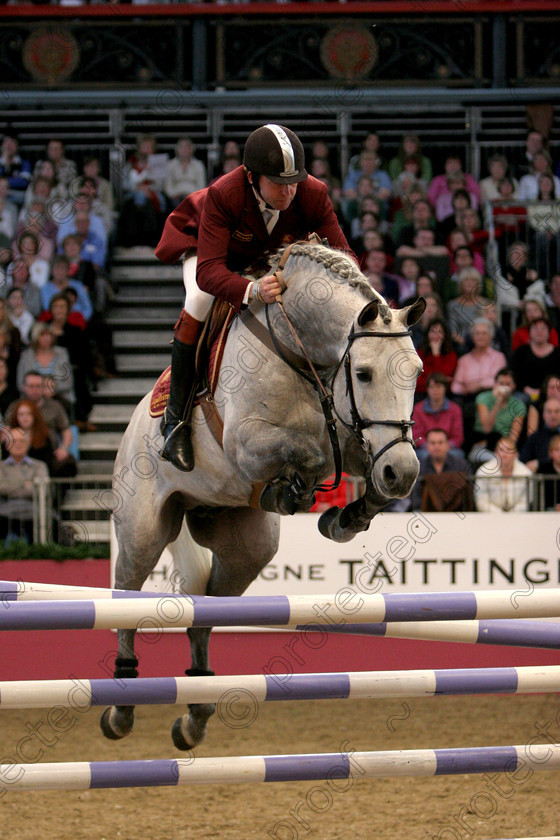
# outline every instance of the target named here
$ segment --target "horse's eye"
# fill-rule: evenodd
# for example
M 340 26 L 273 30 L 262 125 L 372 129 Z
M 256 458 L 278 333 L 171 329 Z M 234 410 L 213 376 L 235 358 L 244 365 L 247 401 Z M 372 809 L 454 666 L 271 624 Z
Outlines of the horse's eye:
M 370 369 L 366 368 L 362 368 L 357 370 L 356 374 L 357 378 L 360 382 L 371 382 L 372 378 L 372 373 Z

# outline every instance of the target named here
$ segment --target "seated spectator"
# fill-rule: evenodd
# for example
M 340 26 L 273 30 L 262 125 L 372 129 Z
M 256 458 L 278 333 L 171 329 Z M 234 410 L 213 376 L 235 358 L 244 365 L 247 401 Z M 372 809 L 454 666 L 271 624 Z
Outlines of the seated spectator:
M 84 160 L 83 169 L 83 176 L 93 181 L 95 185 L 97 198 L 111 215 L 114 211 L 114 200 L 113 191 L 110 182 L 101 175 L 101 165 L 98 157 L 87 156 Z
M 524 298 L 529 287 L 538 280 L 538 275 L 535 269 L 529 263 L 529 254 L 527 244 L 521 241 L 516 241 L 511 244 L 507 251 L 505 273 L 506 279 L 510 282 L 517 288 L 520 299 Z
M 509 363 L 511 356 L 511 342 L 507 333 L 499 324 L 498 312 L 496 304 L 491 300 L 489 304 L 484 311 L 484 316 L 492 325 L 494 332 L 491 343 L 491 347 L 500 352 L 505 356 Z M 466 336 L 463 351 L 470 352 L 474 346 L 470 331 Z
M 8 128 L 5 132 L 2 143 L 0 161 L 0 178 L 7 178 L 8 182 L 9 198 L 18 205 L 22 205 L 25 192 L 31 179 L 31 167 L 29 161 L 22 159 L 19 153 L 19 141 L 14 131 Z
M 85 321 L 89 321 L 93 313 L 93 308 L 91 300 L 85 287 L 79 280 L 69 278 L 69 260 L 63 255 L 59 255 L 53 260 L 52 271 L 52 278 L 41 290 L 41 302 L 43 310 L 49 309 L 51 299 L 56 295 L 65 292 L 69 287 L 75 290 L 77 297 L 77 301 L 73 308 L 82 315 Z
M 418 136 L 413 134 L 408 134 L 403 136 L 399 150 L 396 156 L 391 159 L 388 168 L 389 175 L 393 181 L 397 179 L 401 173 L 405 170 L 406 161 L 412 157 L 418 158 L 420 166 L 420 179 L 429 184 L 433 178 L 432 164 L 429 158 L 422 154 L 421 142 Z
M 95 427 L 88 420 L 93 404 L 90 390 L 94 377 L 93 359 L 90 344 L 84 331 L 79 327 L 69 323 L 70 304 L 65 293 L 54 295 L 50 302 L 49 309 L 51 315 L 50 326 L 58 346 L 66 348 L 71 362 L 75 387 L 76 401 L 75 413 L 76 423 L 80 431 L 95 431 Z
M 33 543 L 33 525 L 34 509 L 33 498 L 35 482 L 40 479 L 48 479 L 47 466 L 42 462 L 29 457 L 30 440 L 28 434 L 20 429 L 14 429 L 5 438 L 5 445 L 9 456 L 0 463 L 0 481 L 2 488 L 0 507 L 0 538 L 5 540 L 14 539 L 23 539 L 30 543 Z
M 550 342 L 550 324 L 545 318 L 536 318 L 529 326 L 529 343 L 521 345 L 514 353 L 512 359 L 512 367 L 518 388 L 531 400 L 536 400 L 545 377 L 552 374 L 556 375 L 560 374 L 560 350 Z
M 96 270 L 104 270 L 107 258 L 107 241 L 98 236 L 92 228 L 92 216 L 86 211 L 77 211 L 74 216 L 73 231 L 68 231 L 77 237 L 81 245 L 80 256 L 81 260 L 92 263 Z M 61 244 L 58 249 L 61 250 Z
M 18 240 L 16 249 L 19 256 L 27 266 L 31 282 L 40 289 L 48 281 L 50 269 L 49 263 L 44 259 L 38 257 L 39 245 L 38 237 L 30 231 L 24 230 Z
M 56 179 L 58 183 L 67 189 L 72 181 L 77 177 L 77 171 L 76 164 L 71 160 L 65 157 L 65 150 L 63 142 L 60 139 L 52 138 L 47 143 L 45 160 L 49 161 L 53 165 Z M 35 165 L 33 172 L 34 177 L 42 171 L 43 160 L 39 160 Z
M 461 229 L 465 232 L 467 243 L 475 253 L 479 253 L 484 258 L 484 251 L 488 242 L 489 234 L 483 227 L 479 213 L 474 207 L 463 209 Z
M 69 451 L 73 441 L 73 434 L 68 417 L 61 403 L 57 400 L 52 398 L 53 389 L 52 382 L 48 376 L 44 378 L 36 371 L 31 371 L 25 375 L 22 390 L 23 396 L 36 404 L 49 430 L 49 438 L 52 444 L 54 452 L 54 458 L 51 473 L 54 477 L 72 477 L 76 475 L 77 469 L 76 461 Z M 12 402 L 5 412 L 5 420 L 8 425 L 12 424 L 14 406 Z
M 69 263 L 68 277 L 71 282 L 80 283 L 86 288 L 94 313 L 104 314 L 109 300 L 114 298 L 114 292 L 106 276 L 97 270 L 91 261 L 82 259 L 81 254 L 81 245 L 80 240 L 76 235 L 70 234 L 62 241 L 62 250 Z
M 514 351 L 524 344 L 529 344 L 529 327 L 532 322 L 537 319 L 546 319 L 547 315 L 546 309 L 540 299 L 533 297 L 526 297 L 521 303 L 522 319 L 521 323 L 512 336 L 512 350 Z M 557 347 L 559 346 L 559 340 L 557 331 L 552 326 L 549 335 L 550 343 Z
M 441 221 L 437 223 L 437 232 L 441 241 L 446 241 L 453 229 L 462 229 L 463 215 L 466 209 L 471 208 L 471 198 L 468 192 L 463 187 L 458 187 L 452 192 L 450 200 L 451 204 L 451 211 L 449 215 L 443 217 Z
M 560 400 L 555 398 L 550 398 L 544 403 L 543 410 L 543 422 L 541 427 L 527 438 L 521 450 L 520 458 L 532 472 L 535 472 L 539 463 L 543 463 L 549 459 L 549 444 L 552 437 L 560 433 Z
M 475 268 L 466 268 L 460 272 L 458 280 L 459 296 L 449 301 L 447 307 L 448 323 L 452 338 L 460 351 L 464 351 L 467 336 L 476 319 L 484 316 L 490 302 L 487 298 L 481 296 L 482 277 Z
M 542 277 L 550 277 L 559 265 L 560 217 L 558 213 L 558 199 L 560 195 L 560 191 L 556 191 L 552 175 L 544 172 L 540 177 L 538 184 L 538 195 L 534 203 L 530 204 L 527 209 L 527 217 L 529 228 L 529 240 L 537 273 Z
M 241 165 L 241 152 L 238 142 L 229 139 L 224 145 L 221 157 L 221 162 L 219 166 L 214 168 L 214 175 L 211 184 L 224 174 L 226 174 Z
M 13 324 L 9 316 L 6 300 L 0 296 L 0 329 L 3 333 L 2 344 L 3 350 L 2 354 L 8 365 L 11 371 L 12 366 L 17 366 L 22 349 L 22 342 L 21 335 L 18 328 Z
M 432 428 L 426 434 L 427 456 L 421 459 L 419 477 L 411 493 L 412 509 L 427 511 L 461 511 L 472 510 L 472 493 L 469 479 L 470 467 L 464 457 L 451 454 L 449 439 L 444 429 Z
M 383 250 L 387 253 L 392 253 L 392 247 L 390 238 L 382 233 L 382 223 L 378 214 L 374 211 L 365 207 L 358 218 L 353 221 L 351 228 L 351 232 L 350 241 L 355 252 L 360 253 L 365 250 L 364 243 L 364 238 L 368 232 L 377 232 L 382 236 L 383 246 Z
M 11 385 L 9 381 L 9 373 L 8 366 L 4 358 L 0 357 L 0 419 L 4 417 L 9 406 L 13 401 L 19 399 L 19 392 L 15 385 Z
M 414 345 L 417 350 L 421 347 L 426 336 L 429 326 L 434 319 L 443 320 L 443 307 L 441 299 L 437 293 L 433 292 L 422 293 L 419 290 L 418 295 L 424 297 L 426 301 L 426 306 L 423 314 L 417 323 L 409 327 Z M 417 286 L 418 290 L 421 288 L 421 284 L 425 281 L 425 276 L 420 276 Z
M 551 323 L 551 326 L 560 334 L 560 273 L 555 273 L 551 278 L 548 287 L 548 292 L 546 296 L 547 316 Z
M 473 206 L 477 208 L 480 197 L 480 189 L 476 181 L 471 175 L 463 173 L 461 160 L 459 155 L 451 154 L 446 157 L 444 168 L 444 173 L 433 178 L 428 189 L 428 198 L 435 210 L 438 205 L 438 200 L 443 196 L 447 194 L 450 202 L 452 191 L 451 184 L 456 182 L 457 178 L 464 177 L 465 188 L 470 195 Z M 446 208 L 440 201 L 440 214 L 436 211 L 436 217 L 439 222 L 448 214 L 448 204 Z
M 406 257 L 413 257 L 418 260 L 424 270 L 432 269 L 438 274 L 446 275 L 449 271 L 449 257 L 445 245 L 435 245 L 434 231 L 429 228 L 424 228 L 416 231 L 414 237 L 414 243 L 412 247 L 408 245 L 402 245 L 397 250 L 397 257 L 403 259 Z
M 461 409 L 457 404 L 449 400 L 446 393 L 449 382 L 448 378 L 444 373 L 434 372 L 427 377 L 427 395 L 425 399 L 415 404 L 412 417 L 415 424 L 414 429 L 414 435 L 418 458 L 421 460 L 429 454 L 426 445 L 427 432 L 431 429 L 439 429 L 446 432 L 450 447 L 450 453 L 464 458 L 464 453 L 461 448 L 463 444 L 463 421 Z
M 461 244 L 455 248 L 450 266 L 450 275 L 442 284 L 442 297 L 445 303 L 447 303 L 459 294 L 459 276 L 462 270 L 468 268 L 474 268 L 478 271 L 482 278 L 484 263 L 479 254 L 475 254 L 469 246 L 465 244 Z M 464 237 L 463 231 L 458 232 Z M 478 266 L 482 264 L 482 269 Z
M 27 265 L 20 257 L 10 264 L 7 276 L 7 288 L 17 288 L 22 290 L 25 306 L 35 318 L 41 313 L 41 295 L 40 290 L 30 279 L 29 270 Z
M 429 322 L 421 345 L 418 349 L 418 353 L 423 363 L 423 370 L 417 381 L 416 394 L 423 394 L 426 390 L 430 376 L 435 373 L 445 377 L 445 385 L 450 386 L 457 364 L 457 355 L 454 349 L 450 333 L 444 320 L 436 317 Z
M 560 511 L 560 435 L 553 435 L 549 442 L 548 453 L 548 460 L 539 463 L 536 472 L 540 475 L 547 476 L 540 488 L 539 510 L 552 511 Z
M 537 199 L 539 192 L 539 183 L 540 179 L 543 174 L 548 174 L 553 178 L 556 194 L 560 196 L 560 179 L 556 176 L 552 175 L 552 161 L 547 151 L 541 150 L 535 154 L 533 158 L 532 169 L 530 173 L 522 176 L 519 183 L 518 197 L 519 201 L 524 202 L 531 201 Z
M 425 193 L 427 189 L 427 182 L 421 176 L 421 159 L 417 156 L 410 156 L 404 160 L 404 168 L 398 176 L 393 182 L 394 206 L 400 206 L 402 200 L 412 192 L 418 189 Z
M 541 131 L 530 129 L 526 136 L 524 149 L 517 152 L 514 151 L 511 153 L 515 154 L 514 167 L 513 165 L 514 173 L 518 178 L 530 172 L 533 167 L 534 155 L 544 149 L 545 138 Z
M 51 377 L 53 390 L 52 396 L 60 401 L 67 412 L 72 413 L 75 402 L 74 381 L 68 352 L 65 348 L 54 345 L 56 340 L 49 324 L 44 323 L 37 323 L 33 329 L 30 347 L 22 352 L 17 369 L 17 387 L 22 391 L 26 374 L 30 372 L 37 372 L 44 377 Z
M 538 399 L 529 405 L 527 417 L 527 437 L 543 427 L 544 423 L 543 414 L 543 408 L 546 401 L 550 399 L 555 399 L 560 400 L 560 372 L 558 375 L 552 374 L 545 377 L 541 386 Z
M 206 171 L 203 163 L 194 156 L 194 145 L 191 139 L 183 136 L 176 143 L 176 156 L 169 162 L 164 183 L 164 192 L 173 208 L 177 206 L 186 196 L 205 187 L 207 183 Z
M 328 161 L 320 158 L 312 160 L 309 168 L 310 174 L 325 184 L 336 214 L 339 219 L 343 220 L 342 203 L 342 191 L 339 179 L 332 175 Z
M 503 196 L 500 192 L 500 186 L 503 181 L 508 175 L 509 165 L 507 159 L 504 155 L 498 153 L 491 156 L 488 161 L 488 165 L 489 175 L 483 179 L 479 183 L 482 201 L 486 201 L 494 203 L 503 200 Z M 518 184 L 515 179 L 509 179 L 514 192 L 518 189 Z
M 351 157 L 349 165 L 349 171 L 359 171 L 361 155 L 364 152 L 370 152 L 374 154 L 376 158 L 378 168 L 384 170 L 386 169 L 385 162 L 381 154 L 381 144 L 379 135 L 375 132 L 369 132 L 366 136 L 361 145 L 360 152 Z
M 28 435 L 29 445 L 28 456 L 45 463 L 50 473 L 53 465 L 54 451 L 49 435 L 49 430 L 36 403 L 30 399 L 17 399 L 10 410 L 10 423 L 3 428 L 14 430 L 18 428 L 22 430 Z
M 418 280 L 421 274 L 421 267 L 419 262 L 415 258 L 409 257 L 401 261 L 398 276 L 397 274 L 399 289 L 399 298 L 401 302 L 415 296 Z
M 398 234 L 394 233 L 396 243 L 399 248 L 401 245 L 412 247 L 414 244 L 414 239 L 417 232 L 428 228 L 434 231 L 434 237 L 436 237 L 436 223 L 430 203 L 425 198 L 421 197 L 415 200 L 411 207 L 411 219 L 408 223 L 401 225 Z M 434 242 L 441 244 L 439 240 L 434 238 Z
M 435 215 L 440 227 L 440 234 L 444 239 L 448 234 L 450 229 L 456 226 L 456 215 L 459 211 L 463 212 L 467 209 L 477 209 L 478 205 L 478 200 L 476 195 L 467 191 L 466 176 L 462 173 L 457 173 L 448 177 L 448 181 L 449 191 L 441 193 L 438 197 L 435 207 Z M 461 197 L 459 202 L 453 200 L 458 193 Z
M 373 249 L 367 253 L 364 264 L 363 272 L 373 286 L 387 301 L 391 306 L 398 307 L 399 303 L 399 290 L 398 277 L 385 271 L 387 260 L 387 255 L 381 250 Z
M 8 198 L 9 183 L 7 178 L 0 176 L 0 233 L 4 236 L 6 240 L 10 242 L 14 239 L 16 232 L 17 220 L 18 214 L 16 205 Z
M 100 200 L 97 191 L 97 183 L 95 179 L 82 176 L 77 181 L 78 194 L 74 204 L 75 211 L 82 210 L 89 212 L 91 219 L 100 219 L 104 229 L 99 228 L 99 234 L 106 240 L 108 235 L 112 233 L 114 226 L 114 219 L 113 214 L 107 205 Z M 64 238 L 65 233 L 59 240 L 60 241 Z
M 398 208 L 393 204 L 391 208 L 391 233 L 394 240 L 398 245 L 403 244 L 412 244 L 414 230 L 408 234 L 409 238 L 409 242 L 403 242 L 401 238 L 404 229 L 413 221 L 412 208 L 419 201 L 425 198 L 425 191 L 422 191 L 421 186 L 416 184 L 407 195 L 401 197 Z M 432 214 L 431 205 L 429 205 L 429 213 Z M 423 224 L 419 226 L 432 226 L 429 224 Z
M 517 444 L 519 440 L 527 412 L 527 405 L 520 395 L 515 394 L 516 387 L 512 371 L 508 368 L 502 368 L 496 375 L 493 390 L 483 391 L 478 394 L 475 400 L 475 417 L 473 433 L 471 441 L 473 445 L 469 455 L 469 460 L 478 465 L 490 460 L 499 439 L 506 437 L 511 439 Z
M 504 354 L 492 348 L 491 344 L 493 329 L 491 322 L 484 318 L 477 318 L 472 325 L 471 331 L 474 347 L 470 352 L 460 357 L 451 386 L 452 393 L 461 397 L 464 402 L 472 402 L 481 391 L 492 389 L 497 374 L 500 369 L 507 367 L 507 361 Z
M 351 227 L 351 236 L 356 237 L 355 227 L 361 215 L 365 212 L 371 210 L 380 220 L 382 213 L 382 204 L 376 199 L 373 180 L 367 176 L 361 176 L 357 181 L 355 198 L 343 198 L 341 192 L 339 198 L 341 206 L 343 218 Z M 366 204 L 366 199 L 371 199 L 374 204 Z
M 343 195 L 345 199 L 351 199 L 357 197 L 357 185 L 361 177 L 365 176 L 371 179 L 373 183 L 373 191 L 376 198 L 382 202 L 388 202 L 392 193 L 392 183 L 390 177 L 386 172 L 379 168 L 379 159 L 376 153 L 372 151 L 365 151 L 360 154 L 358 169 L 350 169 L 343 183 Z
M 15 238 L 18 243 L 25 232 L 31 232 L 37 237 L 39 244 L 37 257 L 48 262 L 52 257 L 55 251 L 58 229 L 47 211 L 47 205 L 42 199 L 34 198 L 27 208 L 23 208 L 18 221 L 15 232 Z
M 506 437 L 500 439 L 496 446 L 495 453 L 491 459 L 482 464 L 476 472 L 474 486 L 477 511 L 490 513 L 501 512 L 525 512 L 531 509 L 533 496 L 532 473 L 517 457 L 516 441 Z
M 26 307 L 23 291 L 20 288 L 12 287 L 8 293 L 6 300 L 7 302 L 8 313 L 11 324 L 19 330 L 21 341 L 24 346 L 28 346 L 30 342 L 30 336 L 31 330 L 36 320 Z
M 142 134 L 137 140 L 137 148 L 130 158 L 124 170 L 125 199 L 120 216 L 117 236 L 117 240 L 124 248 L 139 245 L 155 246 L 159 239 L 163 225 L 166 203 L 162 190 L 166 167 L 160 166 L 159 155 L 156 155 L 156 142 L 154 137 Z

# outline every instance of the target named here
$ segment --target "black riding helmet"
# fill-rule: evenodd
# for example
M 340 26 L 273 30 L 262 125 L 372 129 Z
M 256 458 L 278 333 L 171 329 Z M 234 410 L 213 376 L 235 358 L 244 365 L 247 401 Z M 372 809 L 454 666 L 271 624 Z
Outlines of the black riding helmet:
M 289 184 L 298 183 L 309 177 L 305 167 L 304 151 L 301 142 L 295 133 L 284 126 L 273 124 L 267 124 L 252 132 L 245 144 L 244 150 L 243 163 L 247 170 L 253 173 L 254 178 L 259 175 L 263 175 L 273 182 L 279 184 Z

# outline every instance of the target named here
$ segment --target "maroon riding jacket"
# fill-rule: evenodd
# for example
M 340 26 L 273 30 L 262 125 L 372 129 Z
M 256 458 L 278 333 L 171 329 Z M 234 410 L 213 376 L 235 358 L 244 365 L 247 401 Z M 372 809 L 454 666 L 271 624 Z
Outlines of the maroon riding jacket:
M 197 250 L 197 282 L 200 289 L 229 302 L 239 311 L 249 281 L 239 274 L 268 253 L 293 241 L 305 238 L 314 231 L 322 238 L 326 238 L 331 246 L 352 253 L 340 227 L 325 185 L 311 176 L 299 184 L 295 198 L 288 209 L 280 213 L 278 221 L 271 233 L 267 232 L 259 207 L 243 166 L 239 166 L 207 188 L 193 193 L 186 197 L 167 219 L 161 239 L 155 251 L 157 257 L 164 263 L 175 263 L 190 248 Z

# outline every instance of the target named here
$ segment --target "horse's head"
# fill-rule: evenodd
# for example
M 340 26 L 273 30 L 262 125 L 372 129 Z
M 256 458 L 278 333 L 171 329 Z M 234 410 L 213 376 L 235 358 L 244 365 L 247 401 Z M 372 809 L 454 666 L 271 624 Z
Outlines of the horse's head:
M 409 327 L 416 323 L 425 309 L 425 300 L 421 298 L 412 305 L 400 310 L 393 310 L 380 299 L 373 300 L 364 307 L 354 321 L 342 367 L 337 378 L 337 407 L 345 423 L 352 427 L 354 436 L 361 442 L 368 455 L 368 469 L 373 486 L 379 495 L 387 499 L 402 498 L 408 495 L 418 475 L 419 467 L 413 444 L 411 419 L 416 381 L 423 366 L 411 340 Z M 344 397 L 340 392 L 345 387 Z

